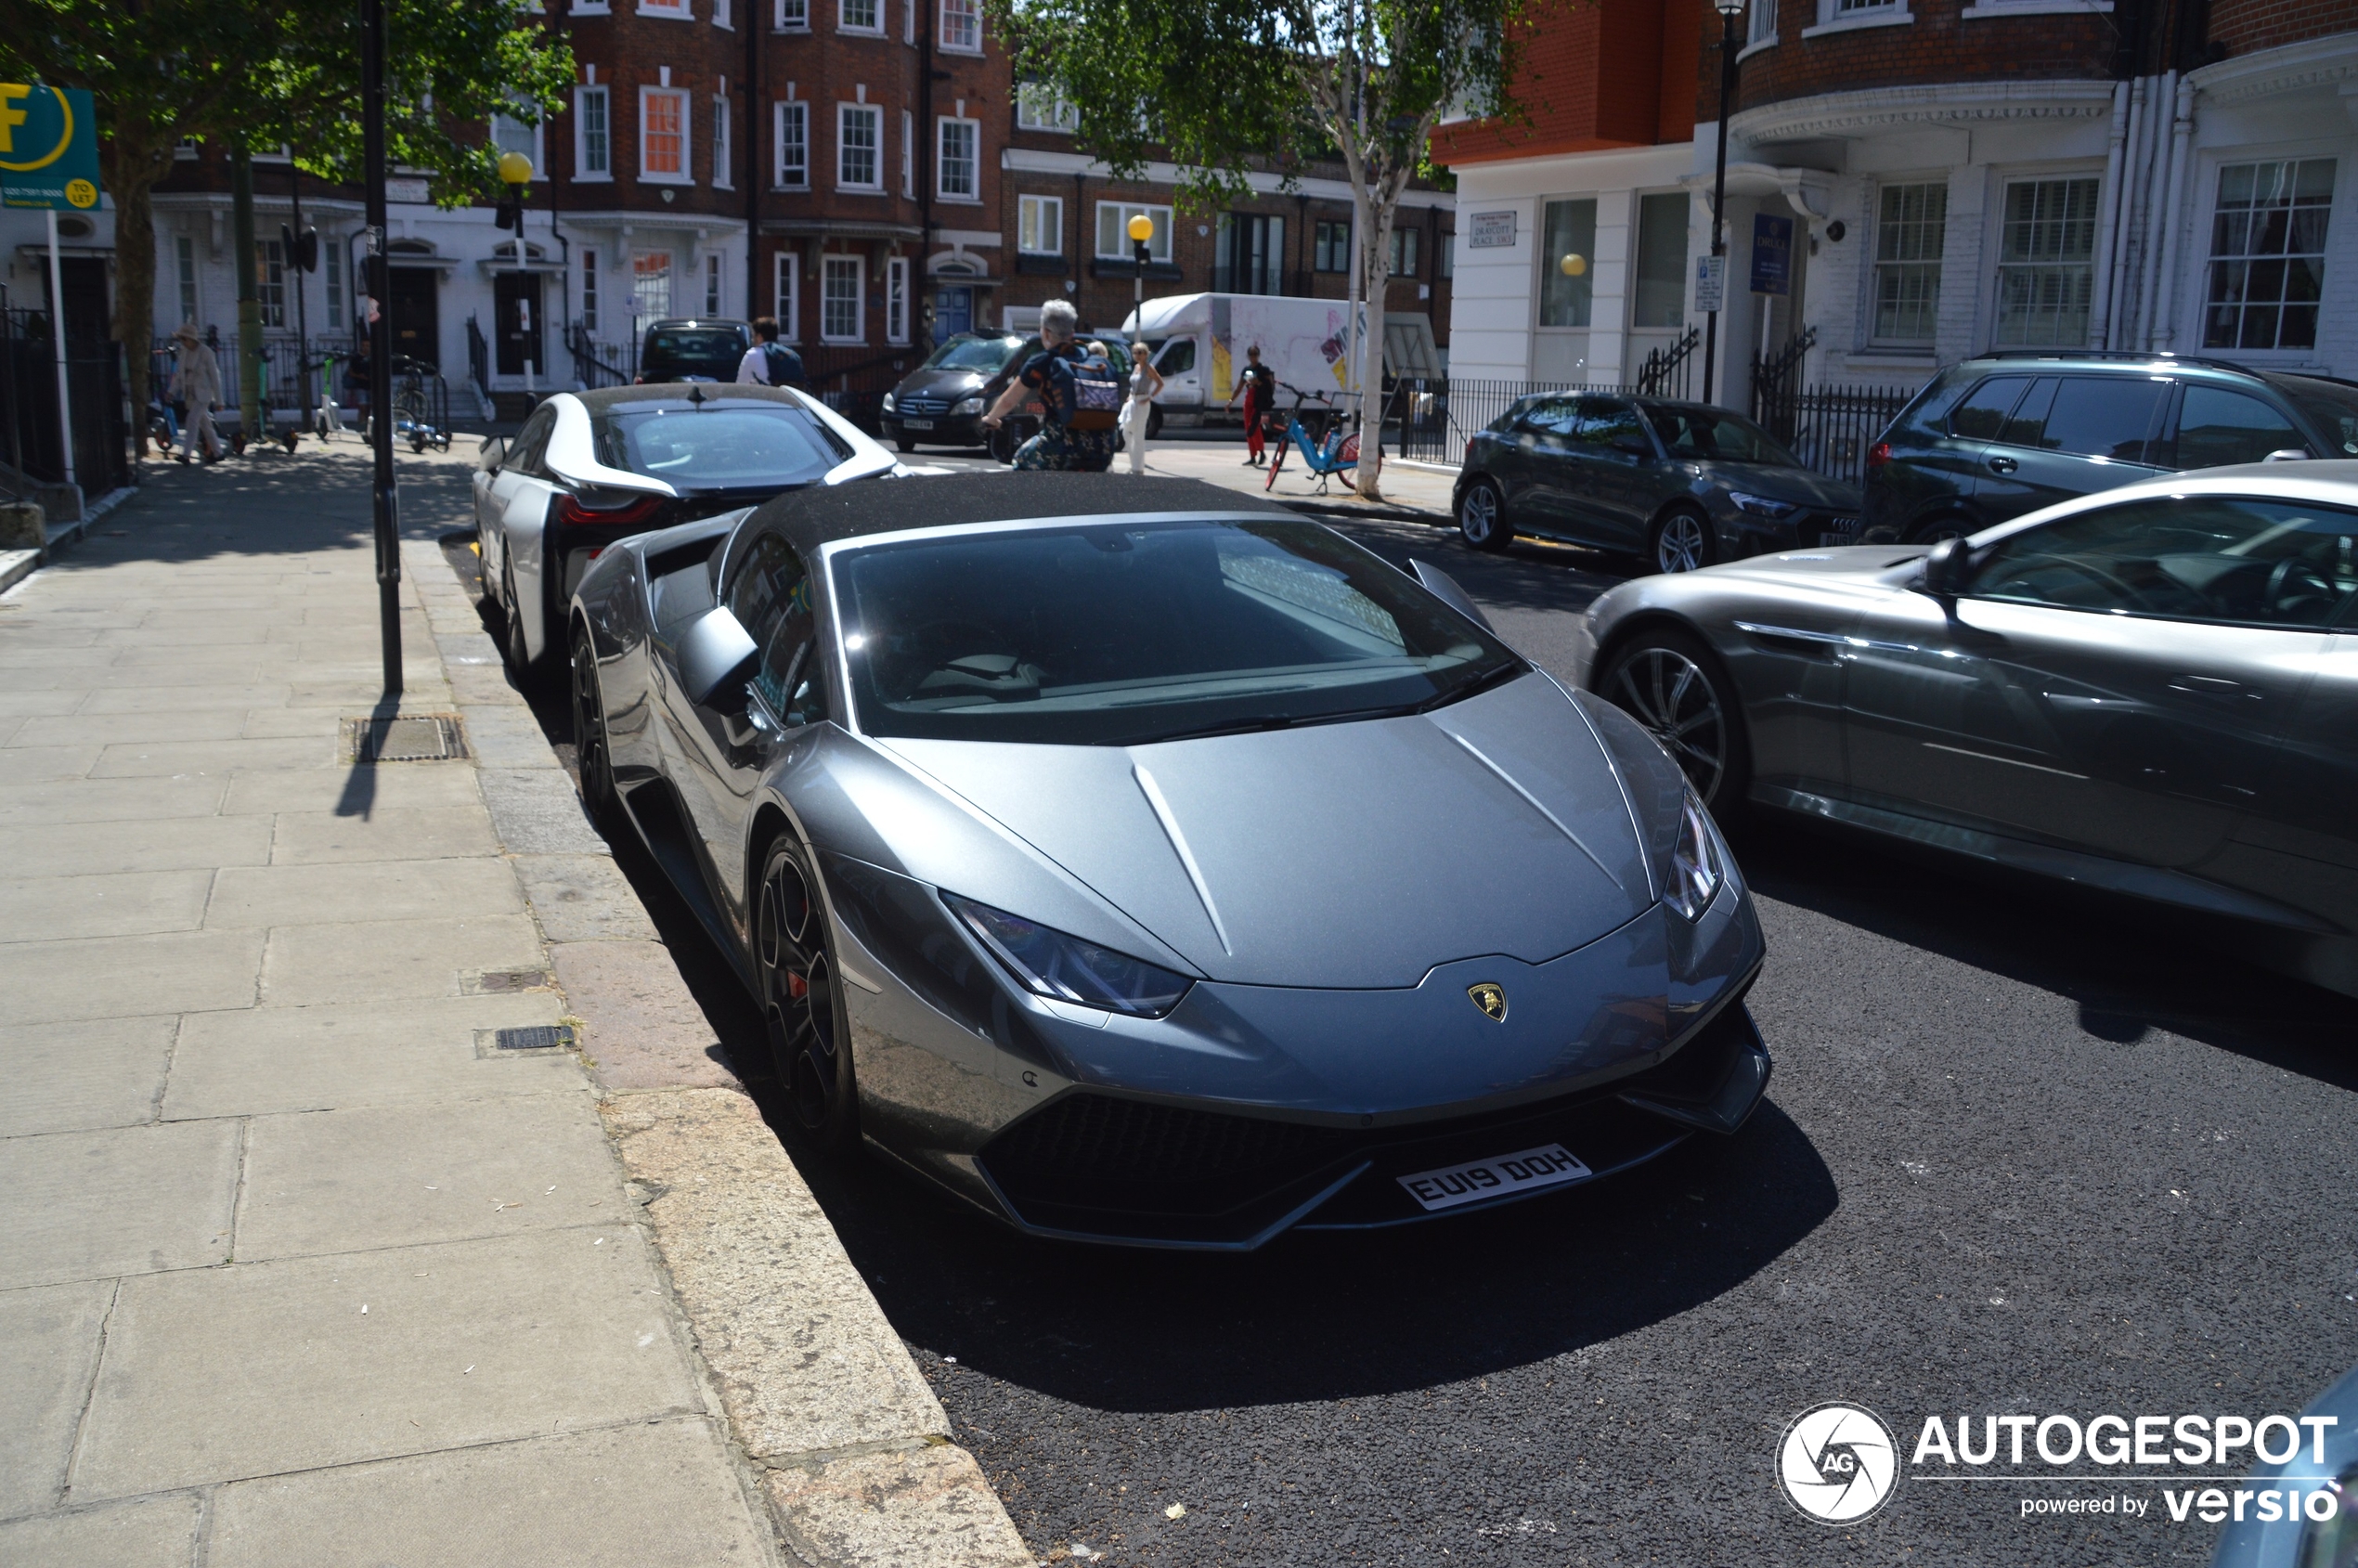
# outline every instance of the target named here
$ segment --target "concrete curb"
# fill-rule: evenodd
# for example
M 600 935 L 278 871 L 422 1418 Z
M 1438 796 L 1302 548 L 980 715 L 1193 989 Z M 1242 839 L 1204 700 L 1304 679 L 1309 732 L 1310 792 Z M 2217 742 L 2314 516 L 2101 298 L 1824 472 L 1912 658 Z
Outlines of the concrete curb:
M 655 937 L 655 927 L 595 830 L 522 696 L 508 684 L 473 602 L 431 541 L 408 540 L 402 547 L 410 591 L 426 612 L 473 748 L 494 828 L 516 871 L 599 1090 L 602 1121 L 655 1243 L 702 1374 L 719 1395 L 733 1447 L 768 1502 L 784 1551 L 811 1568 L 1023 1568 L 1035 1561 L 969 1453 L 951 1443 L 945 1413 L 759 1109 L 712 1056 L 710 1030 Z
M 85 507 L 83 517 L 45 527 L 45 544 L 42 550 L 21 550 L 0 552 L 0 592 L 5 592 L 50 562 L 57 552 L 81 538 L 89 526 L 136 493 L 134 487 L 117 487 Z

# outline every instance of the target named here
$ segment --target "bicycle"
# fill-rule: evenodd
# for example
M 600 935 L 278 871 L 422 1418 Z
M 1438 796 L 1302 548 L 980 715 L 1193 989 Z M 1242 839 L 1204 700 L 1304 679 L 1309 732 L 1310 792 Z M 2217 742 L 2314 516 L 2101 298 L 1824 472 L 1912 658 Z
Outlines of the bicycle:
M 1345 436 L 1336 426 L 1335 395 L 1329 392 L 1306 393 L 1285 382 L 1279 386 L 1293 393 L 1297 400 L 1294 409 L 1277 412 L 1275 433 L 1279 437 L 1276 456 L 1268 467 L 1263 490 L 1270 490 L 1290 447 L 1299 449 L 1322 495 L 1328 494 L 1331 477 L 1357 467 L 1360 441 L 1356 433 Z M 1308 418 L 1303 417 L 1302 408 L 1315 399 L 1317 404 Z
M 426 385 L 427 376 L 438 376 L 438 369 L 430 362 L 410 358 L 397 359 L 395 367 L 400 378 L 395 392 L 393 409 L 396 439 L 406 434 L 414 453 L 422 453 L 430 443 L 442 452 L 449 449 L 451 438 L 448 431 L 434 423 L 434 408 Z

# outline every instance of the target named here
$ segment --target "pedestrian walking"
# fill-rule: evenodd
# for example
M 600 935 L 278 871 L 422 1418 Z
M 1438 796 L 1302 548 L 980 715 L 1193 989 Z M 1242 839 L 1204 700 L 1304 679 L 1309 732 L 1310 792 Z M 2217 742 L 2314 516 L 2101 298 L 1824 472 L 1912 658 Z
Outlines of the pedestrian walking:
M 178 460 L 186 463 L 195 456 L 209 463 L 220 460 L 226 447 L 213 421 L 213 410 L 219 405 L 223 389 L 217 358 L 212 349 L 204 343 L 192 321 L 187 321 L 173 334 L 179 350 L 173 388 L 175 397 L 188 408 L 184 431 L 186 444 Z
M 778 342 L 781 329 L 775 317 L 766 316 L 757 318 L 753 324 L 758 342 L 742 356 L 735 379 L 738 383 L 777 386 L 800 386 L 804 380 L 804 369 L 798 354 Z
M 1146 447 L 1153 402 L 1163 388 L 1163 378 L 1151 363 L 1151 350 L 1145 342 L 1131 343 L 1132 362 L 1129 397 L 1123 411 L 1123 433 L 1126 443 L 1131 475 L 1144 475 Z
M 1104 473 L 1110 465 L 1121 398 L 1121 382 L 1104 355 L 1093 355 L 1077 341 L 1078 313 L 1070 302 L 1057 298 L 1042 305 L 1040 326 L 1043 351 L 1033 356 L 980 421 L 985 431 L 996 431 L 1005 416 L 1029 398 L 1038 397 L 1046 411 L 1043 429 L 1017 450 L 1014 460 L 1016 469 Z
M 1256 344 L 1247 348 L 1248 365 L 1239 377 L 1237 392 L 1230 397 L 1228 406 L 1233 407 L 1240 396 L 1243 400 L 1248 452 L 1244 466 L 1260 467 L 1265 460 L 1264 423 L 1267 413 L 1275 407 L 1276 379 L 1273 370 L 1261 363 L 1261 348 Z

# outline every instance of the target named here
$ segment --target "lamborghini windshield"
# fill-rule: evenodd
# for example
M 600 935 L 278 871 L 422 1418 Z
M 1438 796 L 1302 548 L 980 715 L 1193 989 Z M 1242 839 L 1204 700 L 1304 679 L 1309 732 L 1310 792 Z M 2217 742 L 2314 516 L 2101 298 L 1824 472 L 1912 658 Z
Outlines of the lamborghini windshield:
M 1385 563 L 1310 522 L 1255 521 L 1081 525 L 865 546 L 836 556 L 834 579 L 860 728 L 873 735 L 1076 745 L 1121 745 L 1411 713 L 1439 706 L 1526 670 L 1504 646 Z

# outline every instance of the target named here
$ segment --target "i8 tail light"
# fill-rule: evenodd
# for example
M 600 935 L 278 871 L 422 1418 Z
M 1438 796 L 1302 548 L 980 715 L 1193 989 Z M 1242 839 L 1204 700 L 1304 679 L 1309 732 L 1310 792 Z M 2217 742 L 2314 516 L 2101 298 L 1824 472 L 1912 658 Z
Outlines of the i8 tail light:
M 661 503 L 661 497 L 642 497 L 615 508 L 594 508 L 584 505 L 578 498 L 571 494 L 560 493 L 556 505 L 556 520 L 564 525 L 606 526 L 628 525 L 641 523 L 653 515 Z

